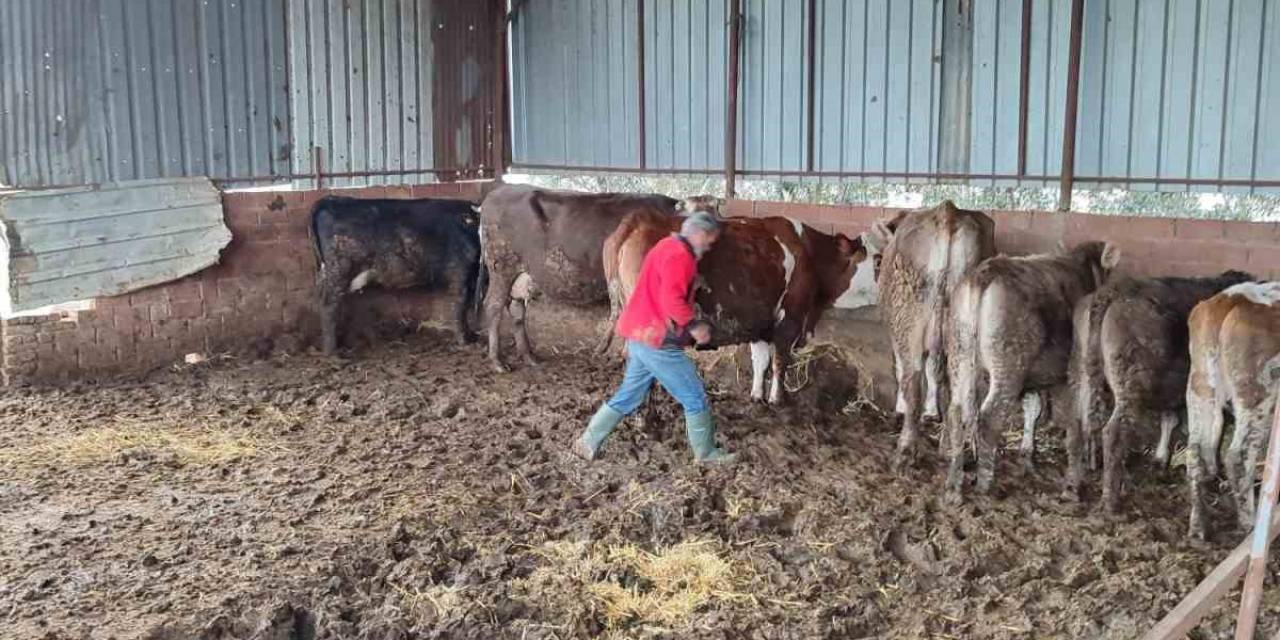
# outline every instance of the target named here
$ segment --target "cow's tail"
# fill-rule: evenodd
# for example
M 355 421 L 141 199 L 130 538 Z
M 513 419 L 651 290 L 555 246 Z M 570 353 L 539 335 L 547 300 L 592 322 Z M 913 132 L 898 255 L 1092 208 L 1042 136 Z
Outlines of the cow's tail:
M 478 267 L 476 271 L 476 279 L 471 304 L 473 313 L 478 322 L 482 317 L 489 285 L 489 271 L 486 258 L 486 245 L 483 228 L 483 221 L 478 227 L 478 242 L 479 246 Z
M 971 447 L 978 420 L 981 371 L 980 361 L 982 300 L 984 288 L 976 279 L 964 278 L 953 292 L 955 298 L 950 307 L 950 320 L 948 342 L 948 363 L 952 373 L 950 377 L 953 397 L 948 417 L 950 445 L 955 450 L 968 442 Z
M 1086 306 L 1083 331 L 1084 336 L 1076 336 L 1075 342 L 1079 351 L 1079 377 L 1077 384 L 1079 415 L 1084 443 L 1087 448 L 1096 446 L 1094 436 L 1100 433 L 1105 412 L 1108 389 L 1105 376 L 1103 346 L 1101 338 L 1103 321 L 1114 296 L 1106 289 L 1093 293 Z M 1087 451 L 1091 457 L 1094 451 Z
M 620 274 L 620 263 L 623 243 L 633 225 L 632 216 L 626 216 L 617 227 L 606 239 L 602 248 L 602 268 L 609 298 L 610 314 L 597 347 L 597 354 L 603 355 L 611 348 L 613 341 L 614 327 L 620 315 L 624 302 Z

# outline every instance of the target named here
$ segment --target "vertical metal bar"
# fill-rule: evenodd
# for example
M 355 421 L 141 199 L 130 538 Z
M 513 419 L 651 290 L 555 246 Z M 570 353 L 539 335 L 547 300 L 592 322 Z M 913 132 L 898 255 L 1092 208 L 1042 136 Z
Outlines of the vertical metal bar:
M 492 174 L 494 180 L 500 182 L 506 170 L 508 159 L 507 148 L 509 137 L 507 128 L 509 121 L 507 116 L 508 76 L 507 56 L 508 46 L 508 34 L 506 10 L 506 0 L 492 0 L 490 6 L 493 13 L 494 35 L 496 42 L 493 70 L 495 77 L 494 87 L 493 108 L 491 116 Z
M 1070 39 L 1065 109 L 1060 193 L 1058 205 L 1058 211 L 1068 211 L 1071 206 L 1071 197 L 1074 181 L 1076 136 L 1078 116 L 1078 105 L 1084 0 L 1072 0 L 1070 31 Z
M 646 96 L 645 34 L 645 0 L 637 0 L 637 56 L 638 98 L 638 128 L 639 138 L 638 142 L 639 168 L 644 169 L 647 165 Z
M 1033 10 L 1033 0 L 1023 0 L 1022 8 L 1020 71 L 1019 115 L 1018 128 L 1018 176 L 1026 175 L 1027 171 L 1028 122 L 1030 77 L 1031 37 Z
M 808 66 L 807 89 L 807 151 L 806 166 L 808 171 L 812 172 L 815 168 L 815 138 L 816 124 L 815 120 L 816 74 L 816 26 L 817 0 L 808 0 L 808 39 L 807 60 Z
M 322 150 L 320 146 L 313 146 L 312 151 L 312 161 L 315 187 L 318 192 L 323 189 L 322 181 L 323 177 L 322 166 Z
M 729 55 L 727 75 L 726 100 L 725 153 L 725 197 L 730 200 L 736 196 L 736 157 L 738 94 L 740 53 L 740 37 L 742 16 L 741 11 L 741 0 L 727 0 L 729 4 Z
M 1235 635 L 1236 640 L 1253 640 L 1262 596 L 1270 538 L 1269 526 L 1277 499 L 1280 494 L 1280 401 L 1275 408 L 1263 478 L 1252 537 L 1250 557 L 1243 588 Z

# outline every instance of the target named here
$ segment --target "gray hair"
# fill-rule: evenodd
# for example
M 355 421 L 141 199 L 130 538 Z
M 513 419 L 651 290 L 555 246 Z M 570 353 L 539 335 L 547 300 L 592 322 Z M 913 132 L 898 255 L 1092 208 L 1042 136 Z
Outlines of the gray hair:
M 703 211 L 695 211 L 684 218 L 681 227 L 680 234 L 686 236 L 695 231 L 700 231 L 710 233 L 718 232 L 720 228 L 720 222 L 710 213 Z

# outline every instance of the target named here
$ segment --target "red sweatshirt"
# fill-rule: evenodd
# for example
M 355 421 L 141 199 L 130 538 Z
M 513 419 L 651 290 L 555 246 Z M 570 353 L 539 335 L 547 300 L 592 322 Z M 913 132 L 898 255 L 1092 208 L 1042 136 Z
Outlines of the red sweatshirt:
M 697 274 L 697 262 L 693 249 L 679 236 L 673 235 L 660 241 L 646 254 L 637 283 L 618 320 L 616 333 L 624 339 L 637 341 L 656 348 L 665 344 L 680 346 L 687 326 L 695 316 L 691 301 L 691 285 Z

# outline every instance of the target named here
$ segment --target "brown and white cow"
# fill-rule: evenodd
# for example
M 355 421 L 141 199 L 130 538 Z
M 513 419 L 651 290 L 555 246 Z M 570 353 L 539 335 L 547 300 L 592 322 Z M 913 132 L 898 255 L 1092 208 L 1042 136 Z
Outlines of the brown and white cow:
M 825 310 L 833 307 L 854 308 L 875 303 L 873 264 L 861 237 L 852 239 L 840 234 L 832 236 L 783 217 L 755 219 L 739 218 L 726 219 L 718 242 L 699 262 L 699 282 L 694 301 L 702 316 L 713 324 L 711 348 L 751 343 L 753 372 L 752 398 L 764 399 L 764 374 L 772 360 L 772 385 L 768 400 L 775 404 L 782 399 L 782 376 L 789 363 L 793 350 L 805 344 Z M 679 230 L 679 220 L 635 213 L 624 220 L 605 244 L 605 270 L 619 310 L 633 290 L 645 255 L 659 240 Z
M 1224 428 L 1224 410 L 1234 414 L 1234 431 L 1224 461 L 1239 524 L 1243 528 L 1251 527 L 1255 516 L 1254 475 L 1260 452 L 1267 438 L 1269 420 L 1275 408 L 1277 389 L 1280 385 L 1280 282 L 1238 284 L 1196 306 L 1189 319 L 1191 365 L 1186 394 L 1189 439 L 1187 466 L 1191 501 L 1189 533 L 1192 538 L 1203 540 L 1206 534 L 1203 499 L 1203 484 L 1217 474 L 1217 454 Z
M 1022 450 L 1024 464 L 1029 466 L 1033 452 L 1035 427 L 1043 412 L 1046 391 L 1066 381 L 1073 334 L 1072 315 L 1077 301 L 1104 283 L 1119 259 L 1119 249 L 1102 242 L 1085 242 L 1066 252 L 1022 257 L 999 256 L 988 259 L 967 273 L 952 293 L 952 313 L 947 355 L 952 387 L 948 419 L 950 460 L 946 485 L 949 502 L 959 502 L 962 494 L 965 435 L 973 439 L 977 463 L 976 491 L 986 493 L 993 483 L 997 437 L 1012 419 L 1021 399 L 1024 423 Z M 980 404 L 978 398 L 983 377 L 988 389 Z
M 607 285 L 601 270 L 603 243 L 626 215 L 641 212 L 667 217 L 697 210 L 717 213 L 722 200 L 707 195 L 679 200 L 657 194 L 593 194 L 540 189 L 524 185 L 503 185 L 490 192 L 481 203 L 480 245 L 490 279 L 484 307 L 488 318 L 489 357 L 496 370 L 507 371 L 500 358 L 500 326 L 503 312 L 511 311 L 518 355 L 530 364 L 537 364 L 527 333 L 528 302 L 535 290 L 559 302 L 575 305 L 597 304 L 607 300 Z
M 890 330 L 898 391 L 896 411 L 903 415 L 903 428 L 899 439 L 895 466 L 914 456 L 921 417 L 940 417 L 940 388 L 945 358 L 943 339 L 948 319 L 951 292 L 967 271 L 995 254 L 994 223 L 985 213 L 957 208 L 950 200 L 931 208 L 901 212 L 888 223 L 877 223 L 873 231 L 877 235 L 891 238 L 883 254 L 878 279 L 881 313 Z
M 1230 270 L 1216 277 L 1200 278 L 1121 278 L 1107 283 L 1090 296 L 1076 319 L 1072 364 L 1080 369 L 1075 375 L 1078 420 L 1067 420 L 1067 436 L 1069 497 L 1078 497 L 1083 479 L 1083 440 L 1091 446 L 1100 431 L 1103 457 L 1102 505 L 1109 511 L 1115 511 L 1120 498 L 1124 461 L 1130 440 L 1141 432 L 1152 433 L 1158 420 L 1161 435 L 1154 456 L 1161 465 L 1169 464 L 1172 436 L 1184 407 L 1190 360 L 1188 349 L 1188 318 L 1195 305 L 1230 286 L 1251 280 L 1252 275 Z

